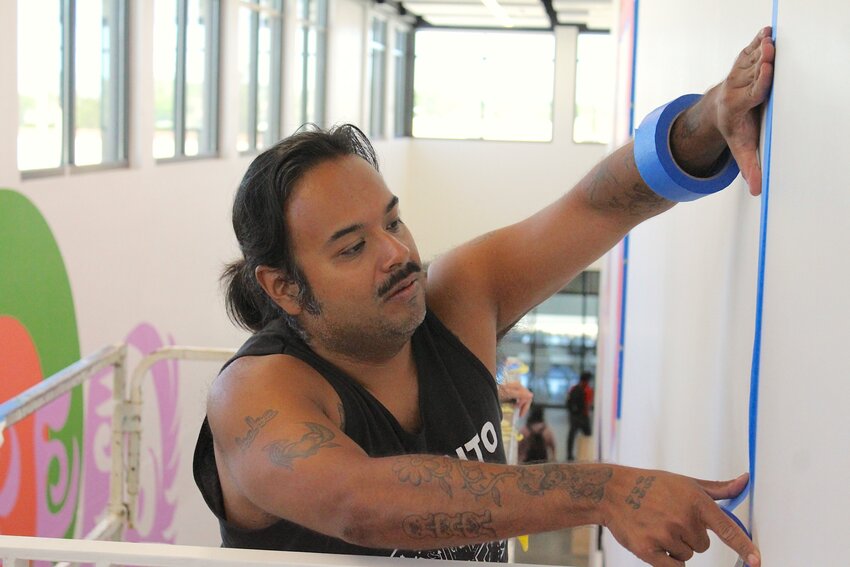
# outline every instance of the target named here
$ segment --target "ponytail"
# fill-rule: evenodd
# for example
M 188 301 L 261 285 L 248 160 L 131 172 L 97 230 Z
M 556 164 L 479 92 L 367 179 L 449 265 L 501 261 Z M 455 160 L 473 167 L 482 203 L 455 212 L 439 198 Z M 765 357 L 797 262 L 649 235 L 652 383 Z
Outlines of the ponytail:
M 233 323 L 247 330 L 256 332 L 262 329 L 267 323 L 283 314 L 283 310 L 273 302 L 259 286 L 252 268 L 243 258 L 229 264 L 225 268 L 220 279 L 225 289 L 225 303 L 228 316 Z

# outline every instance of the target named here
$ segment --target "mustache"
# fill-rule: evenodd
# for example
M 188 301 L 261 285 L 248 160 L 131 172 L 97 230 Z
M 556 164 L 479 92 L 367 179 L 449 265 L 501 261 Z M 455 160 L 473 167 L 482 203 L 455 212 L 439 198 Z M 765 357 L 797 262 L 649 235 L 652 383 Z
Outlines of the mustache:
M 416 263 L 411 261 L 406 264 L 396 272 L 390 275 L 387 279 L 378 289 L 377 294 L 380 299 L 388 293 L 400 282 L 412 274 L 421 271 L 421 267 Z

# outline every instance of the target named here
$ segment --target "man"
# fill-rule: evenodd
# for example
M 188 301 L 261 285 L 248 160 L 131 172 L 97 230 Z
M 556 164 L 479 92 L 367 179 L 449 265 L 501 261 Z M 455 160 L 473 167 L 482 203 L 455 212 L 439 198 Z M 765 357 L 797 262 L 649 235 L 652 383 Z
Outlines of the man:
M 195 457 L 195 478 L 219 521 L 225 546 L 503 561 L 505 537 L 586 524 L 604 524 L 620 542 L 646 562 L 659 567 L 678 566 L 709 546 L 708 528 L 755 567 L 760 567 L 759 551 L 712 500 L 734 496 L 746 485 L 746 475 L 727 482 L 702 481 L 668 473 L 606 464 L 504 466 L 495 381 L 497 342 L 523 314 L 559 289 L 640 222 L 673 206 L 648 188 L 636 170 L 631 143 L 613 153 L 561 199 L 526 220 L 467 243 L 434 261 L 425 276 L 413 238 L 401 220 L 398 200 L 383 183 L 369 142 L 353 127 L 342 127 L 330 133 L 303 131 L 257 157 L 245 175 L 234 204 L 233 225 L 244 257 L 226 270 L 229 312 L 236 321 L 256 332 L 213 383 Z M 759 193 L 758 110 L 770 87 L 774 51 L 767 28 L 741 53 L 728 77 L 676 120 L 669 143 L 677 163 L 695 177 L 708 177 L 728 146 L 755 194 Z
M 567 442 L 567 461 L 575 461 L 574 449 L 576 436 L 580 431 L 587 436 L 591 435 L 590 411 L 593 403 L 593 390 L 589 383 L 593 375 L 587 371 L 583 371 L 580 376 L 579 382 L 572 387 L 568 394 L 566 404 L 569 416 L 569 428 Z

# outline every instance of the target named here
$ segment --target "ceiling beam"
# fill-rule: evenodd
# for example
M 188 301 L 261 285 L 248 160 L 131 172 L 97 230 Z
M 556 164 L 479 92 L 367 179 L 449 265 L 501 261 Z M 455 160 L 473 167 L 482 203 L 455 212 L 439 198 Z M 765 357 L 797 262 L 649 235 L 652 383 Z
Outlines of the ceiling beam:
M 557 12 L 556 14 L 551 0 L 540 0 L 548 16 L 550 21 L 551 28 L 553 31 L 558 24 Z

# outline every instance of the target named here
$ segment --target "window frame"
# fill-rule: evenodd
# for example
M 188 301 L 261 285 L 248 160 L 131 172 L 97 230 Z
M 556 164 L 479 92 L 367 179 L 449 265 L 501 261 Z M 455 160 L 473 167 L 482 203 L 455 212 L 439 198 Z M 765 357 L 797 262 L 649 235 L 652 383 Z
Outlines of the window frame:
M 555 110 L 558 104 L 557 93 L 557 67 L 558 47 L 557 40 L 552 29 L 546 28 L 500 28 L 465 26 L 429 26 L 413 28 L 414 36 L 413 49 L 410 55 L 413 61 L 411 77 L 410 94 L 410 137 L 414 139 L 459 142 L 501 143 L 534 144 L 552 144 L 555 140 L 556 133 Z M 512 34 L 516 33 L 537 34 L 551 34 L 554 42 L 552 56 L 552 84 L 551 89 L 552 97 L 549 110 L 551 128 L 548 139 L 532 139 L 500 138 L 480 136 L 476 137 L 451 137 L 443 135 L 428 136 L 414 135 L 413 128 L 415 116 L 415 99 L 416 51 L 417 43 L 415 37 L 419 32 L 429 32 L 431 31 L 468 32 L 479 32 L 483 34 Z
M 238 7 L 250 10 L 249 67 L 248 100 L 248 149 L 238 150 L 239 156 L 255 155 L 271 146 L 258 147 L 259 87 L 259 35 L 261 14 L 267 14 L 274 23 L 270 49 L 270 80 L 269 137 L 273 143 L 280 138 L 282 114 L 283 75 L 282 62 L 283 58 L 284 14 L 283 0 L 239 0 Z M 237 34 L 237 51 L 243 39 Z M 237 127 L 237 136 L 241 133 L 242 123 Z M 245 101 L 239 100 L 240 105 Z
M 612 42 L 614 41 L 613 34 L 610 30 L 595 30 L 588 29 L 584 30 L 579 30 L 575 37 L 575 59 L 573 93 L 573 118 L 571 126 L 571 140 L 573 144 L 580 145 L 603 146 L 608 146 L 612 143 L 613 137 L 613 123 L 608 141 L 598 141 L 594 140 L 580 141 L 576 140 L 576 122 L 579 116 L 578 107 L 578 90 L 580 82 L 578 73 L 579 67 L 579 38 L 583 35 L 607 35 L 611 37 Z M 612 83 L 612 92 L 616 86 Z
M 117 117 L 117 124 L 102 125 L 104 140 L 109 139 L 109 144 L 103 143 L 104 159 L 101 163 L 80 165 L 75 164 L 76 122 L 76 46 L 77 0 L 61 0 L 60 7 L 61 44 L 60 101 L 62 112 L 62 122 L 60 164 L 55 167 L 20 170 L 17 164 L 19 174 L 22 180 L 124 168 L 129 167 L 129 76 L 130 72 L 129 47 L 129 9 L 127 0 L 109 0 L 110 14 L 114 25 L 110 26 L 110 76 L 118 79 L 109 82 L 111 111 L 109 115 Z M 108 162 L 105 158 L 106 152 L 112 157 Z M 19 92 L 16 104 L 19 104 L 20 96 Z
M 415 41 L 415 30 L 409 26 L 397 24 L 394 28 L 394 38 L 392 56 L 394 65 L 393 134 L 394 138 L 412 137 L 413 97 L 413 84 Z M 400 81 L 398 76 L 399 62 L 404 72 L 403 81 Z M 399 40 L 403 36 L 405 40 L 403 49 L 399 49 Z
M 300 47 L 301 51 L 299 64 L 301 72 L 299 88 L 299 104 L 298 113 L 300 125 L 312 123 L 324 128 L 327 117 L 327 71 L 329 0 L 296 0 L 296 25 L 301 35 Z M 316 88 L 312 95 L 312 100 L 315 111 L 315 116 L 308 116 L 308 110 L 311 99 L 308 88 L 309 80 L 309 35 L 311 31 L 317 35 L 316 69 Z M 311 11 L 310 6 L 314 3 L 318 5 L 315 20 L 310 17 Z M 302 6 L 307 14 L 301 12 Z
M 206 6 L 206 15 L 211 24 L 205 27 L 206 44 L 208 48 L 204 62 L 206 79 L 204 91 L 205 107 L 211 109 L 204 117 L 205 143 L 198 146 L 210 148 L 209 152 L 200 152 L 195 155 L 185 155 L 186 129 L 186 89 L 188 4 L 190 0 L 175 0 L 177 12 L 176 16 L 177 28 L 176 53 L 174 85 L 173 123 L 174 139 L 174 156 L 154 158 L 156 163 L 165 163 L 215 158 L 220 157 L 220 128 L 221 110 L 219 104 L 220 99 L 221 31 L 222 11 L 221 0 L 204 0 L 209 2 Z
M 368 128 L 368 135 L 370 139 L 386 139 L 387 83 L 387 61 L 389 56 L 388 41 L 390 27 L 388 19 L 385 15 L 378 12 L 370 13 L 367 42 L 368 78 L 367 88 Z M 376 57 L 381 61 L 381 72 L 378 85 L 376 84 L 375 65 Z M 375 38 L 376 24 L 383 30 L 383 42 L 377 42 Z M 380 97 L 376 103 L 376 93 Z M 380 56 L 376 56 L 376 52 L 380 52 Z

